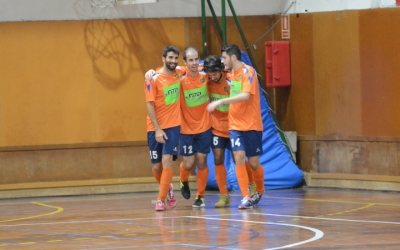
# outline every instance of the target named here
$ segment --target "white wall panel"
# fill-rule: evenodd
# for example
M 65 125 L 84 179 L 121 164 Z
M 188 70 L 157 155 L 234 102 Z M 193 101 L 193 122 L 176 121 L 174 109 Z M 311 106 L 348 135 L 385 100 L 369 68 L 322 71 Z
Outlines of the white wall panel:
M 115 7 L 109 7 L 104 9 L 92 10 L 90 0 L 0 0 L 0 22 L 11 21 L 28 21 L 51 20 L 76 20 L 114 18 L 157 18 L 180 17 L 197 17 L 201 16 L 200 0 L 160 0 L 156 3 L 128 5 L 122 5 Z M 294 0 L 232 0 L 237 15 L 241 16 L 252 15 L 269 15 L 281 13 L 289 7 L 291 3 L 294 3 L 288 13 L 322 12 L 327 11 L 336 11 L 352 9 L 363 9 L 395 6 L 395 0 Z M 221 14 L 221 0 L 211 0 L 216 13 L 219 17 Z M 227 16 L 231 15 L 229 5 L 226 3 Z M 206 3 L 207 15 L 210 16 L 211 14 Z

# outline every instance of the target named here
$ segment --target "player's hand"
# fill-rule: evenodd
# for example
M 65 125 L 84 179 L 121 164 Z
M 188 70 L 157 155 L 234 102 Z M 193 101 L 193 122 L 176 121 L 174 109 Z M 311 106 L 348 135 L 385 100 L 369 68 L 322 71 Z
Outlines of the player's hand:
M 168 138 L 165 132 L 161 129 L 157 129 L 155 132 L 156 141 L 160 143 L 165 143 L 165 140 L 168 140 Z
M 145 79 L 150 79 L 155 73 L 156 72 L 152 69 L 151 69 L 145 73 Z
M 216 107 L 222 104 L 222 101 L 220 100 L 216 100 L 218 101 L 213 101 L 208 104 L 207 109 L 210 113 L 211 112 L 214 111 Z

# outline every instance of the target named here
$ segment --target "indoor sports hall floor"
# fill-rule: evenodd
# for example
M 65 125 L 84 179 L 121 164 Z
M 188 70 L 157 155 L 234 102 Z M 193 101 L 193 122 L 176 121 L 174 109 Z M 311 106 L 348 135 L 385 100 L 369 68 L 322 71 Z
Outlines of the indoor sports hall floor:
M 218 199 L 218 192 L 206 191 L 206 207 L 202 209 L 195 209 L 191 207 L 195 197 L 185 201 L 181 196 L 179 190 L 174 191 L 179 201 L 177 207 L 163 212 L 155 212 L 151 200 L 157 196 L 155 192 L 103 195 L 10 199 L 0 200 L 0 250 L 17 249 L 54 249 L 58 250 L 69 249 L 240 249 L 400 249 L 400 194 L 396 192 L 370 191 L 316 188 L 298 188 L 300 189 L 268 190 L 257 208 L 241 211 L 236 208 L 241 199 L 239 192 L 231 193 L 232 205 L 228 208 L 216 209 L 212 206 Z

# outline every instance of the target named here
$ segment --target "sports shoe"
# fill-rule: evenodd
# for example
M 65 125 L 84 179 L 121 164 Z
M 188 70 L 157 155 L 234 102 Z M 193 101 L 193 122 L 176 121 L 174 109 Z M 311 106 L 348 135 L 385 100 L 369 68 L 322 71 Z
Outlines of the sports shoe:
M 220 199 L 216 204 L 215 202 L 215 207 L 218 208 L 220 208 L 225 207 L 230 205 L 230 197 L 227 195 L 222 195 L 224 194 L 220 195 Z
M 255 192 L 251 197 L 251 199 L 254 205 L 257 205 L 261 199 L 264 192 L 263 193 Z
M 204 199 L 205 198 L 201 196 L 197 196 L 195 201 L 193 205 L 191 206 L 193 207 L 198 208 L 202 207 L 205 207 Z
M 251 199 L 247 196 L 245 197 L 241 200 L 241 204 L 237 207 L 240 209 L 246 209 L 253 208 L 253 203 Z
M 166 209 L 166 207 L 164 201 L 160 200 L 157 200 L 155 206 L 155 211 L 165 211 Z
M 189 198 L 190 200 L 191 192 L 189 186 L 188 181 L 184 182 L 180 181 L 180 183 L 181 193 L 184 198 L 188 200 Z
M 173 186 L 171 183 L 167 194 L 166 200 L 166 204 L 167 203 L 169 207 L 174 208 L 176 206 L 177 202 L 176 198 L 173 193 Z
M 250 192 L 251 196 L 255 194 L 256 192 L 256 183 L 254 182 L 249 184 L 250 190 Z

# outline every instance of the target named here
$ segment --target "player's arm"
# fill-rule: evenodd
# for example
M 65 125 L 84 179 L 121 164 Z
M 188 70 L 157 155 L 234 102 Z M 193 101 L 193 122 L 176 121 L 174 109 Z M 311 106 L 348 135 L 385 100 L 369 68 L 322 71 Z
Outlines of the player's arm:
M 149 117 L 155 129 L 155 133 L 156 141 L 160 143 L 165 143 L 165 140 L 163 139 L 168 139 L 165 133 L 161 128 L 158 122 L 154 106 L 154 102 L 147 102 L 146 104 Z
M 243 86 L 242 90 L 243 92 L 235 96 L 223 99 L 218 100 L 210 103 L 207 107 L 207 111 L 211 112 L 218 106 L 224 104 L 236 103 L 239 102 L 246 101 L 250 98 L 251 94 L 255 94 L 256 88 L 255 89 L 256 83 L 258 86 L 258 81 L 256 77 L 254 69 L 253 68 L 253 72 L 248 75 L 243 75 L 242 82 L 242 86 Z
M 153 69 L 149 69 L 144 75 L 144 79 L 149 79 L 153 77 L 156 73 L 157 72 Z M 181 68 L 183 72 L 186 72 L 186 66 L 177 66 Z M 158 67 L 157 70 L 160 70 L 161 68 L 162 67 Z
M 210 112 L 214 111 L 216 107 L 221 106 L 219 105 L 235 103 L 239 102 L 246 101 L 250 98 L 250 92 L 244 92 L 232 97 L 230 97 L 217 100 L 212 102 L 208 104 L 207 109 Z
M 152 69 L 148 70 L 145 74 L 145 79 L 149 79 L 154 75 L 156 71 Z

